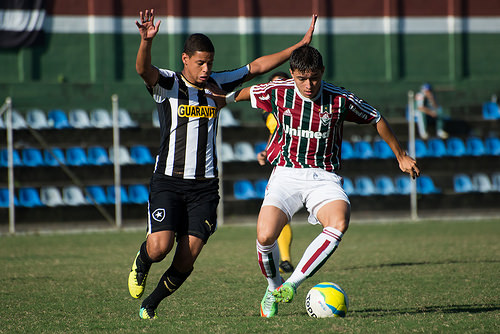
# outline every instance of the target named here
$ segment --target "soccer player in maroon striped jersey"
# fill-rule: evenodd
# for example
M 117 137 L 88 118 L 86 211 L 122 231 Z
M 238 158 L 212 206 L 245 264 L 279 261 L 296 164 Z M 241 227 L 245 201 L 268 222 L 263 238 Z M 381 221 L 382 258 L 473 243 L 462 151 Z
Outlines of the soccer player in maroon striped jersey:
M 278 124 L 267 150 L 267 158 L 275 167 L 271 176 L 257 221 L 257 249 L 259 265 L 269 284 L 261 304 L 261 317 L 273 317 L 277 312 L 279 302 L 291 302 L 299 285 L 318 271 L 336 249 L 348 228 L 350 217 L 350 202 L 342 186 L 342 178 L 335 173 L 340 169 L 343 121 L 373 125 L 378 133 L 389 145 L 397 158 L 401 171 L 408 173 L 413 177 L 419 176 L 420 172 L 415 160 L 406 154 L 386 121 L 375 108 L 345 89 L 323 81 L 324 66 L 320 52 L 311 46 L 302 46 L 292 52 L 290 59 L 290 72 L 293 79 L 251 86 L 227 95 L 226 102 L 250 100 L 253 107 L 268 110 L 274 114 Z M 309 245 L 292 274 L 284 283 L 278 269 L 279 252 L 276 241 L 282 229 L 303 205 L 309 210 L 309 223 L 323 225 L 323 230 Z

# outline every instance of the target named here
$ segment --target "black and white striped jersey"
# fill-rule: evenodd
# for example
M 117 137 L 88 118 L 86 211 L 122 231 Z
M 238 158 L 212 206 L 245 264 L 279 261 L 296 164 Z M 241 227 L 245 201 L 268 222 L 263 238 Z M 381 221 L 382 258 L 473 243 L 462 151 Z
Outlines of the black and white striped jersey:
M 156 103 L 160 122 L 161 140 L 160 147 L 156 158 L 155 173 L 186 179 L 199 179 L 214 178 L 218 176 L 217 165 L 216 141 L 218 117 L 215 101 L 206 97 L 207 89 L 203 89 L 188 82 L 181 73 L 159 68 L 159 82 L 153 87 L 147 87 Z M 249 71 L 249 65 L 234 70 L 219 72 L 213 72 L 208 80 L 215 83 L 226 92 L 232 91 L 237 87 L 241 85 Z

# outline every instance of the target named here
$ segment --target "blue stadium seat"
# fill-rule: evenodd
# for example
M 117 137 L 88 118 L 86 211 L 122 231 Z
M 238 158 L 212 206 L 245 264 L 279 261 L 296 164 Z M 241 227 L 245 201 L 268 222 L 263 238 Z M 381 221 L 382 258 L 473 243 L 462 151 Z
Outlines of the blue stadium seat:
M 44 162 L 41 151 L 39 149 L 33 148 L 25 148 L 27 149 L 23 149 L 21 153 L 22 157 L 22 161 L 24 166 L 33 167 L 43 166 Z
M 490 192 L 495 190 L 491 181 L 487 174 L 483 173 L 476 173 L 472 175 L 472 183 L 474 191 L 485 193 Z
M 148 202 L 149 196 L 149 192 L 146 186 L 141 184 L 137 184 L 135 185 L 130 185 L 128 188 L 128 195 L 129 201 L 130 203 L 139 204 L 143 204 Z
M 88 128 L 92 127 L 88 114 L 85 110 L 81 109 L 74 109 L 69 112 L 69 124 L 73 127 L 79 129 Z
M 93 186 L 87 186 L 86 189 L 88 193 L 87 200 L 89 203 L 93 203 L 92 198 L 93 198 L 96 203 L 99 204 L 108 204 L 108 200 L 106 194 L 104 190 L 101 186 L 95 185 L 91 185 Z
M 485 139 L 485 141 L 486 151 L 488 155 L 492 155 L 496 156 L 500 155 L 500 138 L 496 137 L 489 137 Z
M 115 204 L 116 202 L 115 189 L 114 185 L 111 185 L 106 187 L 107 202 L 111 204 Z M 120 189 L 121 201 L 122 204 L 126 204 L 129 203 L 129 200 L 127 192 L 125 187 L 121 185 Z
M 45 206 L 52 207 L 60 206 L 64 205 L 61 194 L 58 188 L 57 188 L 53 186 L 45 186 L 47 187 L 42 187 L 40 190 L 40 197 L 41 201 Z
M 96 146 L 88 148 L 87 157 L 88 163 L 91 165 L 107 165 L 111 164 L 111 162 L 108 156 L 107 150 L 102 147 L 98 146 Z
M 47 118 L 45 114 L 42 110 L 38 109 L 32 109 L 27 112 L 26 119 L 26 121 L 29 126 L 34 129 L 45 129 L 50 128 Z
M 8 188 L 0 188 L 0 207 L 3 208 L 8 208 L 9 206 L 9 193 Z M 16 206 L 18 205 L 18 201 L 14 193 L 14 205 Z
M 362 140 L 354 143 L 354 154 L 355 158 L 362 159 L 370 159 L 375 157 L 373 149 L 370 143 Z
M 154 128 L 160 128 L 160 123 L 159 119 L 158 112 L 155 108 L 152 113 L 152 124 Z
M 373 182 L 369 177 L 365 176 L 361 176 L 355 179 L 355 187 L 357 195 L 366 196 L 376 195 L 376 190 L 375 186 Z
M 446 142 L 447 150 L 447 154 L 448 156 L 459 157 L 464 156 L 466 153 L 466 148 L 463 140 L 459 138 L 455 137 L 450 137 Z
M 8 151 L 6 148 L 0 150 L 0 167 L 8 167 Z M 14 149 L 13 152 L 13 166 L 16 167 L 23 166 L 22 161 L 18 151 Z
M 425 143 L 422 139 L 415 139 L 415 148 L 416 158 L 421 158 L 426 157 L 428 156 L 427 147 Z
M 67 165 L 74 166 L 81 166 L 88 165 L 88 162 L 87 157 L 83 148 L 79 147 L 71 147 L 66 150 L 66 161 Z
M 475 137 L 468 137 L 466 141 L 466 154 L 472 156 L 481 156 L 486 154 L 486 148 L 481 138 Z
M 382 175 L 375 178 L 375 183 L 376 191 L 378 194 L 385 195 L 391 195 L 396 193 L 396 191 L 395 186 L 393 181 L 390 177 Z
M 130 155 L 133 160 L 138 164 L 151 164 L 155 162 L 155 161 L 151 154 L 149 150 L 146 146 L 138 145 L 137 145 L 130 148 Z
M 18 111 L 14 110 L 12 110 L 12 127 L 14 130 L 25 129 L 27 128 L 27 124 L 24 118 Z M 4 116 L 7 117 L 7 115 Z
M 442 157 L 447 155 L 447 151 L 446 146 L 443 140 L 439 138 L 434 138 L 429 140 L 428 141 L 428 148 L 427 152 L 429 157 Z
M 255 185 L 256 197 L 262 199 L 263 199 L 265 195 L 265 191 L 268 183 L 268 180 L 266 179 L 256 180 Z
M 256 155 L 261 152 L 265 150 L 266 150 L 267 142 L 263 141 L 256 143 L 255 146 L 255 153 Z
M 89 204 L 85 198 L 82 191 L 79 187 L 75 186 L 67 186 L 63 188 L 63 202 L 65 205 L 72 206 L 88 205 Z
M 350 143 L 346 141 L 342 141 L 341 151 L 341 155 L 342 159 L 348 160 L 349 159 L 353 159 L 354 157 L 354 150 L 351 144 L 352 143 Z
M 109 113 L 106 109 L 96 109 L 91 112 L 90 117 L 90 121 L 92 126 L 96 128 L 111 128 L 113 125 L 112 119 Z
M 122 128 L 133 128 L 138 126 L 138 123 L 132 119 L 129 113 L 126 109 L 119 109 L 118 113 L 118 117 L 119 127 Z
M 491 175 L 492 187 L 493 191 L 495 191 L 500 192 L 500 172 L 498 172 Z
M 384 140 L 375 140 L 373 144 L 374 157 L 382 159 L 387 159 L 395 157 L 395 156 L 390 147 Z
M 224 142 L 223 141 L 219 147 L 220 152 L 219 155 L 222 162 L 228 162 L 235 161 L 235 158 L 233 149 L 231 145 L 231 144 Z
M 59 166 L 59 164 L 58 160 L 63 164 L 65 164 L 66 159 L 65 158 L 63 150 L 61 148 L 53 147 L 49 149 L 50 150 L 45 149 L 43 154 L 44 156 L 44 164 L 47 166 Z
M 351 179 L 346 177 L 343 177 L 343 188 L 347 195 L 349 196 L 353 195 L 357 195 L 354 185 Z
M 256 161 L 256 157 L 254 149 L 252 145 L 248 142 L 244 141 L 241 141 L 234 144 L 234 156 L 237 161 Z
M 396 193 L 402 195 L 407 195 L 411 193 L 411 181 L 409 176 L 403 175 L 402 176 L 398 176 L 395 180 L 396 189 Z
M 238 180 L 240 181 L 235 181 L 233 186 L 234 188 L 234 195 L 236 199 L 243 200 L 253 199 L 257 198 L 257 195 L 254 187 L 250 181 L 248 180 Z
M 473 187 L 472 182 L 469 176 L 465 174 L 455 174 L 453 178 L 454 191 L 457 193 L 464 193 L 471 192 L 473 191 Z
M 429 176 L 425 175 L 420 175 L 417 179 L 417 192 L 423 194 L 434 194 L 441 193 L 440 189 L 436 187 L 433 181 Z
M 500 119 L 500 113 L 499 106 L 497 103 L 493 102 L 485 102 L 482 107 L 482 111 L 483 117 L 486 120 L 496 120 Z
M 39 192 L 34 188 L 30 187 L 27 187 L 19 189 L 19 206 L 23 207 L 27 207 L 31 208 L 35 207 L 39 207 L 43 206 L 43 204 L 40 199 Z
M 56 129 L 66 129 L 71 128 L 68 118 L 66 114 L 63 110 L 59 109 L 54 109 L 48 112 L 48 125 Z

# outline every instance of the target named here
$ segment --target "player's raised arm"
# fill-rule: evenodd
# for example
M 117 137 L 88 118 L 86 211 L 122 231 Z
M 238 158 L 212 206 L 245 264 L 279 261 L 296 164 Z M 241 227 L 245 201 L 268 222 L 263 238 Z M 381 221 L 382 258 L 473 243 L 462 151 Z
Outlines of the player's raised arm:
M 151 65 L 151 53 L 152 41 L 158 32 L 161 21 L 154 24 L 154 9 L 144 11 L 144 13 L 140 11 L 140 24 L 137 20 L 136 25 L 138 28 L 141 36 L 141 40 L 136 59 L 136 71 L 143 79 L 148 86 L 154 86 L 158 80 L 159 73 L 157 68 Z
M 250 63 L 250 71 L 244 81 L 248 81 L 258 75 L 266 73 L 279 66 L 288 60 L 292 52 L 296 49 L 301 46 L 310 44 L 314 33 L 315 25 L 317 19 L 317 15 L 313 13 L 311 23 L 308 30 L 301 41 L 294 45 L 290 47 L 279 52 L 273 54 L 260 57 L 256 59 Z
M 398 161 L 400 169 L 404 172 L 410 174 L 412 178 L 418 177 L 420 175 L 420 171 L 415 160 L 412 157 L 408 156 L 401 146 L 390 127 L 382 116 L 379 121 L 375 125 L 376 130 L 383 140 L 390 146 L 396 157 Z

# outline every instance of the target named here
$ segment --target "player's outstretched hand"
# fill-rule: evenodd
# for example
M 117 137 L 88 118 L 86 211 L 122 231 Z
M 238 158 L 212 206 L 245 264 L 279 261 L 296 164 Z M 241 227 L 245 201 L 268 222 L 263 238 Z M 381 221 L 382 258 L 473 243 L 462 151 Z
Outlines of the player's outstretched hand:
M 144 13 L 140 10 L 140 18 L 141 24 L 136 20 L 136 25 L 138 28 L 140 33 L 143 40 L 152 40 L 156 35 L 158 33 L 161 20 L 154 24 L 154 9 L 144 11 Z
M 419 176 L 420 174 L 420 170 L 415 160 L 411 157 L 406 154 L 400 159 L 399 160 L 399 166 L 402 171 L 409 174 L 413 179 Z
M 219 110 L 226 106 L 226 95 L 225 91 L 224 91 L 214 83 L 210 82 L 209 81 L 205 87 L 205 93 L 207 97 L 213 99 L 215 102 Z
M 302 42 L 303 45 L 308 45 L 311 43 L 313 35 L 315 29 L 315 25 L 318 17 L 317 13 L 312 15 L 311 23 L 308 30 L 303 38 L 301 42 Z

